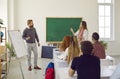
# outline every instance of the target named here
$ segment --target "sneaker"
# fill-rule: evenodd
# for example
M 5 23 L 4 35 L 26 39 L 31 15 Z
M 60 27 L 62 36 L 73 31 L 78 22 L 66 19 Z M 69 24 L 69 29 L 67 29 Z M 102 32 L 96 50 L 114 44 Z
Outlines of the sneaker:
M 41 70 L 41 68 L 37 66 L 35 66 L 34 69 Z
M 28 69 L 30 72 L 32 69 L 30 65 Z

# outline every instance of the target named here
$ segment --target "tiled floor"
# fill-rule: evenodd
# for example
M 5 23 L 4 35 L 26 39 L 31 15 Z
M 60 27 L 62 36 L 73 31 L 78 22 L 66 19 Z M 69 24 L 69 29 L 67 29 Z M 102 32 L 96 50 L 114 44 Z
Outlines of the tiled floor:
M 28 71 L 27 68 L 28 67 L 27 64 L 27 59 L 24 58 L 20 60 L 21 62 L 22 70 L 24 75 L 24 79 L 44 79 L 45 71 L 46 67 L 50 61 L 53 61 L 50 59 L 45 59 L 39 58 L 38 63 L 38 65 L 43 69 L 41 70 L 35 70 L 33 69 L 32 71 Z M 10 64 L 10 68 L 8 76 L 8 79 L 23 79 L 22 76 L 20 69 L 20 66 L 18 60 L 14 59 L 15 60 L 12 60 Z M 115 64 L 118 64 L 120 61 L 120 56 L 111 56 L 115 58 Z
M 27 60 L 28 59 L 24 59 L 20 60 L 21 62 L 22 70 L 24 75 L 24 79 L 44 79 L 45 70 L 47 65 L 50 61 L 53 61 L 50 59 L 41 59 L 41 57 L 38 61 L 38 65 L 43 69 L 41 70 L 34 70 L 34 69 L 31 71 L 26 70 L 28 69 Z M 10 64 L 9 74 L 8 75 L 8 79 L 23 79 L 20 68 L 20 64 L 18 60 L 12 60 Z

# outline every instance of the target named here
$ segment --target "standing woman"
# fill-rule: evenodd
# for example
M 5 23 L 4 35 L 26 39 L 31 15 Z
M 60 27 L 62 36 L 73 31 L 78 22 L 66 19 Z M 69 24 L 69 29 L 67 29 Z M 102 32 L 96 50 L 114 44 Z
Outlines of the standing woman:
M 79 40 L 79 42 L 83 41 L 88 40 L 88 32 L 87 25 L 86 21 L 82 21 L 80 27 L 79 26 L 79 31 L 77 35 L 77 36 Z
M 78 40 L 78 42 L 79 42 L 83 41 L 88 40 L 88 32 L 87 25 L 86 21 L 82 21 L 79 28 L 77 32 L 75 34 L 72 28 L 70 29 L 72 33 L 76 36 L 77 36 Z

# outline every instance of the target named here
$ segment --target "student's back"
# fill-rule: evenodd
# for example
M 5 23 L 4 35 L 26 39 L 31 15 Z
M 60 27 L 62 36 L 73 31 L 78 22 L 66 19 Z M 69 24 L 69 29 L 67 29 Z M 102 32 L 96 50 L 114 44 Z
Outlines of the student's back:
M 93 55 L 99 57 L 101 59 L 105 59 L 106 55 L 105 54 L 105 49 L 103 45 L 99 42 L 95 42 L 93 45 L 93 49 L 94 47 L 93 51 Z
M 69 76 L 71 76 L 71 78 L 74 74 L 76 70 L 78 75 L 77 78 L 78 79 L 100 79 L 100 59 L 97 57 L 90 54 L 92 54 L 93 46 L 91 42 L 89 41 L 84 41 L 82 42 L 81 43 L 81 50 L 83 53 L 84 54 L 79 57 L 75 58 L 74 58 L 72 62 L 71 67 L 69 70 Z
M 99 42 L 99 34 L 96 32 L 95 31 L 92 35 L 93 47 L 92 55 L 93 54 L 95 56 L 99 57 L 101 59 L 105 59 L 106 57 L 105 53 L 105 49 L 103 45 Z
M 100 79 L 100 62 L 99 58 L 95 57 L 97 56 L 88 55 L 86 54 L 87 55 L 83 55 L 79 57 L 78 57 L 73 60 L 71 68 L 77 71 L 78 77 L 77 79 Z

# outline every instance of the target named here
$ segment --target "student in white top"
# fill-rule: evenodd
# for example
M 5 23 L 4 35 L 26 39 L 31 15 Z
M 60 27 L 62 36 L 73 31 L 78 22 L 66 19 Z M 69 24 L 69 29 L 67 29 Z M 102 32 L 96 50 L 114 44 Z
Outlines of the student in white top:
M 66 52 L 68 52 L 68 48 L 70 44 L 71 38 L 71 36 L 64 36 L 63 40 L 59 48 L 59 50 L 61 53 L 58 57 L 59 59 L 66 60 Z
M 83 41 L 88 40 L 88 32 L 87 25 L 86 21 L 82 21 L 79 28 L 77 32 L 75 34 L 72 28 L 70 29 L 72 33 L 76 36 L 77 36 L 79 42 Z
M 64 36 L 63 40 L 59 48 L 60 53 L 61 52 L 64 52 L 66 49 L 67 48 L 69 47 L 70 43 L 71 36 Z

